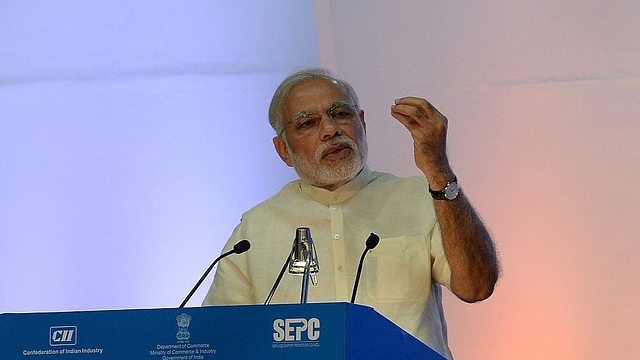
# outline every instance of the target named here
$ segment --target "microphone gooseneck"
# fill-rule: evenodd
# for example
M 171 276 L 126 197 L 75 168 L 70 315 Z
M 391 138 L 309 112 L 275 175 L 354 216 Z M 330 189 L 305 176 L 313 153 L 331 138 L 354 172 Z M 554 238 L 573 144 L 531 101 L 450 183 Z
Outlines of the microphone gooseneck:
M 271 289 L 264 303 L 264 305 L 268 305 L 270 302 L 288 266 L 290 261 L 290 259 L 293 255 L 294 251 L 293 247 L 291 251 L 289 254 L 285 260 L 285 261 L 278 276 Z
M 362 254 L 359 263 L 357 271 L 351 298 L 351 303 L 354 303 L 355 301 L 357 290 L 359 283 L 360 277 L 362 270 L 364 259 L 369 250 L 374 249 L 378 244 L 380 240 L 379 236 L 375 233 L 371 233 L 367 239 L 365 243 L 365 249 Z
M 234 245 L 232 250 L 229 251 L 222 254 L 215 259 L 207 269 L 187 296 L 180 305 L 179 308 L 183 308 L 190 299 L 213 268 L 217 262 L 226 257 L 233 254 L 240 254 L 245 252 L 249 250 L 250 246 L 250 242 L 248 240 L 244 239 Z

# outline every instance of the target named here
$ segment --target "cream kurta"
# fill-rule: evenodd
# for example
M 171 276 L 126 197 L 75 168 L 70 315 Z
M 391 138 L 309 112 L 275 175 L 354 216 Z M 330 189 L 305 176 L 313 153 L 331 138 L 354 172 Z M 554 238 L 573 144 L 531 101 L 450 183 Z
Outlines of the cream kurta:
M 220 262 L 212 285 L 203 305 L 243 304 L 263 304 L 290 251 L 297 227 L 309 227 L 317 252 L 320 269 L 317 286 L 310 285 L 308 302 L 349 302 L 360 256 L 365 248 L 365 242 L 372 231 L 380 236 L 380 244 L 366 256 L 355 303 L 368 305 L 446 357 L 452 358 L 447 343 L 446 324 L 441 302 L 441 283 L 449 288 L 450 270 L 443 249 L 441 236 L 427 182 L 424 178 L 416 177 L 403 179 L 386 173 L 372 172 L 366 166 L 355 179 L 333 192 L 314 187 L 300 180 L 291 182 L 275 195 L 244 214 L 223 251 L 229 251 L 240 239 L 249 239 L 252 247 L 247 253 L 229 257 Z M 300 301 L 301 277 L 285 274 L 271 303 L 296 303 Z

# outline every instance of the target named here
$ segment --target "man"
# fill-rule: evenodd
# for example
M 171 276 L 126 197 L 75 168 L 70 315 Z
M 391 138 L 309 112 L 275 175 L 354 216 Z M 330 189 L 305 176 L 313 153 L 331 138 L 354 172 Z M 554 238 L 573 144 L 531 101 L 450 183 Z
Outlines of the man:
M 204 304 L 263 304 L 291 248 L 296 227 L 310 227 L 320 266 L 317 285 L 309 287 L 308 302 L 349 301 L 360 255 L 369 234 L 375 231 L 382 240 L 366 259 L 356 302 L 369 305 L 446 357 L 452 358 L 447 342 L 446 326 L 441 301 L 441 284 L 448 288 L 463 301 L 474 302 L 488 298 L 492 293 L 499 274 L 495 248 L 488 232 L 460 188 L 447 159 L 446 148 L 447 118 L 424 99 L 409 97 L 396 99 L 390 113 L 409 130 L 413 137 L 415 163 L 425 176 L 403 179 L 385 173 L 373 172 L 366 166 L 367 150 L 365 117 L 355 92 L 348 83 L 334 78 L 324 69 L 307 69 L 289 76 L 275 92 L 269 111 L 270 122 L 276 133 L 273 141 L 276 151 L 284 162 L 295 169 L 301 179 L 287 184 L 277 194 L 245 213 L 224 251 L 228 250 L 241 239 L 250 239 L 253 248 L 247 253 L 221 262 Z M 300 301 L 300 277 L 284 276 L 271 303 L 295 303 Z

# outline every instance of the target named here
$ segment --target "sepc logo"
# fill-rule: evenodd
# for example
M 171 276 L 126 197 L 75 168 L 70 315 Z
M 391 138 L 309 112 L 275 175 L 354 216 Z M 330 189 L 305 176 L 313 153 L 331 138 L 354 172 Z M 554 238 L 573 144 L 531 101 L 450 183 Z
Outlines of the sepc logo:
M 289 319 L 275 319 L 273 323 L 273 338 L 275 342 L 288 341 L 315 341 L 319 339 L 320 335 L 320 320 L 316 318 L 305 319 L 303 318 L 291 318 Z
M 51 326 L 50 329 L 49 340 L 50 346 L 77 345 L 77 326 Z

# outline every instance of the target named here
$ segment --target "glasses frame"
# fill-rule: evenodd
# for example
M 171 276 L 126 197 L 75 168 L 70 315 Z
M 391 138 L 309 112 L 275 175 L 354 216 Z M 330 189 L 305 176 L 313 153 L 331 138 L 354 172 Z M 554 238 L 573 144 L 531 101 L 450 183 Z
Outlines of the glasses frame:
M 337 101 L 327 110 L 320 113 L 314 113 L 307 111 L 301 111 L 290 121 L 284 125 L 278 134 L 280 136 L 284 133 L 287 128 L 291 127 L 292 123 L 295 130 L 299 127 L 295 124 L 301 124 L 302 119 L 306 119 L 302 123 L 315 119 L 314 131 L 309 131 L 309 133 L 314 132 L 318 127 L 322 120 L 322 116 L 325 115 L 340 126 L 342 122 L 341 120 L 347 120 L 352 121 L 357 117 L 359 106 L 356 104 L 353 105 L 344 101 Z M 345 106 L 350 114 L 344 119 L 339 118 L 335 111 Z M 304 134 L 297 133 L 297 137 L 303 137 L 306 133 Z

